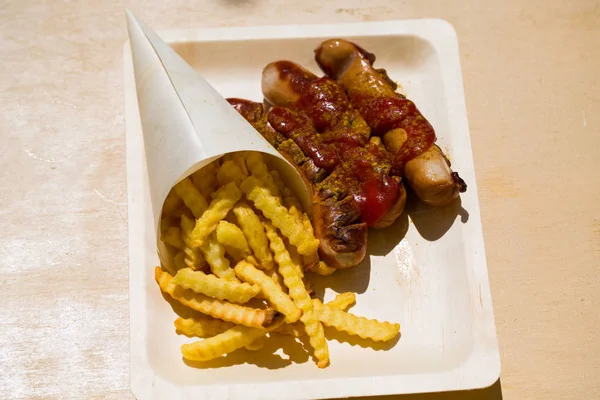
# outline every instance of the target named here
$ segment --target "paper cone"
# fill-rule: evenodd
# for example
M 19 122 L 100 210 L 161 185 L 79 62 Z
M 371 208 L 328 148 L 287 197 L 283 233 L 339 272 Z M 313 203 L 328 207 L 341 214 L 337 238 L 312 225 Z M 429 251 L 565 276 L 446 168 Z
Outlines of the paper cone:
M 308 211 L 308 190 L 297 170 L 280 155 L 233 107 L 166 43 L 155 33 L 138 20 L 131 12 L 127 10 L 127 20 L 146 158 L 155 231 L 160 254 L 164 252 L 159 239 L 159 225 L 163 203 L 171 188 L 180 180 L 225 154 L 240 151 L 256 151 L 272 155 L 276 158 L 275 165 Z M 258 80 L 261 71 L 256 71 Z M 164 256 L 160 258 L 163 262 L 167 261 Z

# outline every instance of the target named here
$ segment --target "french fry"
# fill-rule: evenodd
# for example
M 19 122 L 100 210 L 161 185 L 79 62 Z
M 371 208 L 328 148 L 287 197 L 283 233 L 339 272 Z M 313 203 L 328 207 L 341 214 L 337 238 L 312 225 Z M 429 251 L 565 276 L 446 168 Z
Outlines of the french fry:
M 155 278 L 161 290 L 182 304 L 201 313 L 226 321 L 232 322 L 239 325 L 261 328 L 269 325 L 277 313 L 275 309 L 257 309 L 243 306 L 212 298 L 205 295 L 196 293 L 190 290 L 186 290 L 172 283 L 173 277 L 159 267 L 155 267 Z
M 272 195 L 259 179 L 254 176 L 250 176 L 239 186 L 246 195 L 263 214 L 267 218 L 272 221 L 273 225 L 279 229 L 285 237 L 287 237 L 292 245 L 296 246 L 300 254 L 305 255 L 313 254 L 317 251 L 319 244 L 319 240 L 315 238 L 313 233 L 305 229 L 302 223 L 298 222 L 280 202 L 278 198 Z
M 270 191 L 273 196 L 279 196 L 280 194 L 278 187 L 275 183 L 273 178 L 269 172 L 267 167 L 263 159 L 263 155 L 258 152 L 248 152 L 245 158 L 246 164 L 251 174 L 262 181 L 266 188 Z
M 270 174 L 281 195 L 283 205 L 289 210 L 290 214 L 304 225 L 305 229 L 314 234 L 314 230 L 309 217 L 303 210 L 301 204 L 290 189 L 284 184 L 279 172 L 271 169 Z M 316 252 L 312 254 L 303 256 L 305 266 L 313 266 L 318 260 L 318 255 Z
M 230 247 L 237 250 L 242 258 L 250 255 L 252 252 L 244 234 L 240 228 L 236 225 L 226 221 L 221 221 L 217 226 L 216 233 L 217 231 L 217 239 L 225 248 Z
M 184 261 L 191 269 L 196 270 L 202 270 L 206 269 L 207 264 L 202 253 L 200 249 L 191 246 L 191 241 L 189 236 L 191 233 L 195 225 L 194 221 L 189 218 L 185 215 L 182 214 L 180 223 L 181 227 L 181 238 L 184 244 L 183 251 L 186 256 Z
M 314 230 L 310 220 L 307 214 L 302 212 L 302 207 L 300 203 L 289 188 L 284 184 L 278 171 L 274 170 L 269 172 L 281 195 L 283 205 L 287 208 L 292 216 L 302 223 L 306 230 L 307 230 L 314 234 Z M 312 254 L 302 256 L 304 266 L 309 269 L 314 267 L 319 261 L 318 253 L 316 252 Z
M 335 298 L 329 302 L 325 303 L 327 306 L 335 308 L 340 310 L 345 311 L 352 305 L 356 302 L 356 294 L 351 292 L 345 292 L 343 293 L 337 294 Z
M 183 203 L 182 199 L 176 194 L 174 190 L 171 190 L 167 196 L 163 204 L 163 208 L 162 213 L 166 216 L 171 216 L 175 215 L 179 208 Z
M 282 280 L 282 279 L 277 271 L 277 268 L 273 267 L 273 268 L 263 271 L 272 281 L 276 283 L 279 288 L 285 293 L 289 293 L 287 288 L 284 284 Z
M 257 295 L 260 291 L 261 287 L 257 285 L 253 285 L 246 283 L 241 283 L 219 278 L 213 275 L 207 275 L 200 271 L 196 271 L 186 268 L 178 271 L 176 275 L 172 280 L 173 284 L 180 286 L 185 289 L 189 289 L 197 293 L 201 293 L 220 300 L 226 300 L 241 304 L 245 303 Z
M 261 288 L 262 292 L 269 302 L 280 312 L 286 316 L 285 322 L 292 323 L 298 320 L 302 313 L 295 304 L 293 300 L 285 293 L 280 288 L 276 283 L 263 272 L 259 270 L 251 264 L 245 261 L 240 261 L 234 268 L 236 274 L 240 279 L 258 286 Z
M 168 226 L 161 234 L 161 240 L 165 243 L 170 245 L 180 250 L 184 248 L 184 244 L 181 238 L 181 233 L 179 227 Z
M 190 236 L 191 242 L 194 247 L 201 247 L 209 235 L 215 230 L 218 223 L 225 218 L 228 212 L 232 209 L 234 205 L 241 197 L 242 193 L 233 181 L 215 192 L 214 197 L 206 211 L 197 219 L 195 227 Z
M 260 337 L 250 344 L 244 346 L 246 350 L 252 351 L 256 351 L 260 350 L 264 347 L 266 339 L 266 336 L 261 336 L 263 337 Z
M 185 253 L 184 253 L 180 251 L 173 257 L 173 261 L 176 269 L 179 270 L 185 268 L 187 268 L 187 265 L 185 261 Z
M 216 235 L 211 234 L 204 242 L 200 248 L 204 255 L 205 259 L 209 265 L 211 270 L 217 277 L 232 281 L 238 281 L 228 259 L 225 256 L 225 248 L 216 239 Z
M 250 174 L 246 165 L 245 158 L 247 152 L 243 151 L 239 151 L 241 152 L 229 153 L 222 157 L 223 162 L 224 161 L 232 161 L 236 163 L 240 168 L 244 175 L 248 176 Z
M 383 322 L 373 319 L 369 319 L 351 314 L 322 303 L 317 299 L 313 299 L 313 305 L 319 314 L 319 319 L 325 325 L 350 334 L 359 336 L 364 339 L 370 339 L 374 341 L 389 341 L 398 335 L 400 331 L 400 325 L 396 323 Z
M 258 267 L 265 270 L 268 270 L 274 267 L 274 263 L 272 254 L 269 249 L 269 243 L 263 226 L 260 219 L 249 205 L 244 202 L 240 202 L 233 207 L 233 212 L 236 217 L 237 221 L 243 232 L 254 255 L 258 261 Z
M 217 173 L 217 180 L 220 185 L 225 185 L 229 183 L 234 182 L 238 185 L 248 176 L 245 174 L 237 163 L 231 160 L 223 162 Z
M 333 274 L 338 269 L 329 266 L 324 262 L 323 261 L 319 261 L 313 268 L 309 269 L 312 272 L 318 275 L 320 275 L 324 276 Z
M 177 333 L 190 337 L 198 337 L 202 338 L 215 336 L 236 325 L 235 324 L 206 316 L 196 316 L 198 317 L 183 319 L 185 318 L 177 318 L 174 323 Z
M 314 350 L 314 354 L 319 368 L 325 368 L 329 363 L 329 353 L 327 343 L 325 339 L 323 326 L 319 321 L 312 302 L 309 295 L 306 290 L 300 274 L 301 267 L 292 261 L 283 241 L 272 224 L 266 220 L 264 226 L 270 242 L 270 247 L 274 254 L 275 260 L 279 266 L 279 271 L 289 291 L 290 296 L 303 313 L 300 320 L 304 325 L 309 338 L 310 343 Z
M 178 196 L 182 199 L 185 204 L 192 212 L 195 217 L 198 218 L 203 214 L 208 207 L 207 201 L 198 190 L 194 185 L 190 178 L 186 178 L 174 185 L 174 189 Z
M 211 195 L 218 187 L 216 176 L 217 172 L 219 168 L 219 160 L 214 161 L 191 175 L 191 179 L 198 190 L 206 200 L 211 199 Z
M 346 292 L 337 295 L 333 300 L 329 301 L 326 305 L 340 310 L 345 311 L 355 302 L 356 295 L 351 292 Z M 284 334 L 293 336 L 298 337 L 306 336 L 306 332 L 302 323 L 297 322 L 292 324 L 284 324 L 275 330 L 276 333 Z
M 181 351 L 184 358 L 193 361 L 205 361 L 217 358 L 221 356 L 232 352 L 240 348 L 250 345 L 260 338 L 265 336 L 265 334 L 277 328 L 283 321 L 283 314 L 275 317 L 271 323 L 263 328 L 253 328 L 237 325 L 218 335 L 199 341 L 189 344 L 185 344 L 181 346 Z

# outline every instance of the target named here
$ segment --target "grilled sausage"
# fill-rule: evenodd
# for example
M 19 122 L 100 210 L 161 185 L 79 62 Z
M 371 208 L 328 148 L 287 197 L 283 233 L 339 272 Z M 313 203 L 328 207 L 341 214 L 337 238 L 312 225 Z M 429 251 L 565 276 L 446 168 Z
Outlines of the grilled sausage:
M 386 164 L 385 159 L 392 157 L 378 139 L 369 141 L 370 130 L 358 112 L 351 106 L 342 90 L 332 80 L 320 78 L 296 64 L 286 61 L 279 61 L 267 65 L 263 71 L 262 88 L 266 100 L 276 106 L 269 111 L 268 121 L 271 126 L 285 137 L 293 138 L 305 155 L 309 156 L 320 167 L 330 172 L 327 178 L 313 186 L 313 219 L 316 234 L 321 238 L 320 255 L 328 262 L 340 268 L 356 265 L 366 255 L 367 225 L 378 228 L 389 226 L 403 211 L 406 199 L 405 191 L 400 178 L 390 178 L 391 161 Z M 361 184 L 358 176 L 353 176 L 355 163 L 346 160 L 363 160 L 367 163 L 366 169 L 374 175 L 368 185 Z M 380 204 L 373 198 L 384 199 Z M 374 168 L 369 164 L 369 160 L 373 161 Z M 374 216 L 373 209 L 379 214 Z
M 300 170 L 306 184 L 311 190 L 311 196 L 315 236 L 320 239 L 320 246 L 319 251 L 321 258 L 331 266 L 338 268 L 347 268 L 357 265 L 364 257 L 366 252 L 367 234 L 368 228 L 366 224 L 360 222 L 360 210 L 351 196 L 344 196 L 328 191 L 316 189 L 318 184 L 327 179 L 334 179 L 328 172 L 314 164 L 313 160 L 307 157 L 294 141 L 284 136 L 271 127 L 267 120 L 267 114 L 264 105 L 243 99 L 229 98 L 229 103 L 261 133 L 283 156 Z
M 359 110 L 371 128 L 373 134 L 382 136 L 387 149 L 395 154 L 394 165 L 394 172 L 405 177 L 408 184 L 422 201 L 435 206 L 441 206 L 449 203 L 466 190 L 466 185 L 456 172 L 450 170 L 450 164 L 439 148 L 434 145 L 435 139 L 434 130 L 412 102 L 396 92 L 396 85 L 387 75 L 386 71 L 373 68 L 375 56 L 351 42 L 340 39 L 334 39 L 323 42 L 315 51 L 316 61 L 325 73 L 344 87 L 352 104 Z

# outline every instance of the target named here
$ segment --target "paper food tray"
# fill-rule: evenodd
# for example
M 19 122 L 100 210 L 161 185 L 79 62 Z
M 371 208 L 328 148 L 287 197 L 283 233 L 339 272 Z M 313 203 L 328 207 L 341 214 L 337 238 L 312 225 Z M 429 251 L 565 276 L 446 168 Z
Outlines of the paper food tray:
M 358 267 L 314 280 L 314 289 L 328 300 L 338 292 L 353 291 L 357 293 L 357 301 L 351 312 L 364 316 L 401 323 L 402 336 L 391 345 L 361 346 L 365 342 L 343 335 L 329 339 L 331 366 L 319 370 L 305 352 L 289 341 L 287 354 L 281 351 L 271 354 L 241 350 L 203 369 L 188 367 L 181 358 L 180 345 L 194 340 L 175 334 L 173 322 L 177 316 L 162 296 L 154 280 L 153 267 L 158 264 L 155 215 L 172 183 L 201 166 L 216 153 L 203 158 L 194 153 L 184 163 L 174 154 L 157 153 L 148 165 L 144 144 L 130 45 L 124 48 L 129 235 L 131 347 L 131 386 L 133 394 L 140 399 L 188 398 L 203 399 L 279 399 L 324 398 L 459 390 L 490 386 L 499 378 L 500 365 L 485 256 L 479 206 L 465 105 L 456 34 L 448 23 L 438 20 L 415 20 L 344 24 L 207 29 L 161 32 L 159 36 L 167 42 L 223 96 L 261 100 L 260 80 L 262 68 L 269 62 L 280 59 L 293 60 L 319 74 L 312 51 L 323 39 L 338 37 L 354 40 L 377 56 L 377 67 L 386 69 L 434 126 L 440 147 L 450 156 L 453 166 L 468 184 L 468 190 L 454 206 L 438 209 L 416 204 L 408 205 L 409 212 L 388 229 L 370 232 L 367 259 Z M 169 116 L 173 99 L 166 98 L 149 110 Z M 169 129 L 190 129 L 182 115 L 174 117 L 181 125 L 170 125 Z M 142 95 L 142 102 L 156 102 L 157 93 L 151 90 Z M 236 141 L 223 138 L 224 152 L 237 149 Z M 170 171 L 167 177 L 155 167 L 157 162 Z M 272 149 L 265 141 L 257 145 L 268 154 Z M 153 76 L 156 67 L 149 66 L 144 75 Z M 219 120 L 211 120 L 206 126 L 216 129 Z M 192 165 L 184 165 L 195 157 L 199 159 Z

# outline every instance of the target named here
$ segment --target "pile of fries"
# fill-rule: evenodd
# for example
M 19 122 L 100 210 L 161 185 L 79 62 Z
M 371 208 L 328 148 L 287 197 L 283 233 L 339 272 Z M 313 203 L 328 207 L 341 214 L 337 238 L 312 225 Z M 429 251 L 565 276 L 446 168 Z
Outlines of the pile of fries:
M 277 334 L 300 336 L 307 335 L 317 364 L 321 369 L 329 365 L 329 352 L 324 330 L 325 325 L 372 341 L 388 341 L 399 335 L 400 325 L 356 316 L 345 311 L 355 300 L 355 293 L 343 293 L 327 304 L 312 298 L 310 286 L 304 275 L 305 268 L 321 275 L 332 274 L 335 270 L 318 259 L 319 240 L 315 238 L 310 220 L 289 188 L 285 186 L 277 171 L 269 169 L 260 152 L 240 152 L 230 154 L 212 163 L 178 183 L 169 194 L 164 204 L 161 225 L 161 239 L 170 249 L 176 269 L 173 275 L 159 267 L 155 267 L 155 278 L 161 290 L 182 304 L 200 313 L 201 317 L 175 320 L 177 333 L 204 339 L 181 346 L 183 358 L 193 361 L 207 361 L 240 349 L 259 350 L 265 341 Z

